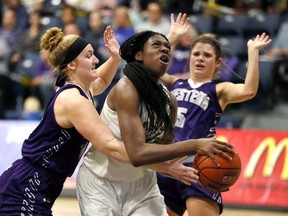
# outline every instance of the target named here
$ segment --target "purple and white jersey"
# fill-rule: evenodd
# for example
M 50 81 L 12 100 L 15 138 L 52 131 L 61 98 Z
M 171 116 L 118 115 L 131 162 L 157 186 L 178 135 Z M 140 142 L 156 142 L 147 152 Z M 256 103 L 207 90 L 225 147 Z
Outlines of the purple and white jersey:
M 50 101 L 46 109 L 44 116 L 40 123 L 34 131 L 30 134 L 29 138 L 24 141 L 22 149 L 22 154 L 24 158 L 36 165 L 40 166 L 53 173 L 59 175 L 67 177 L 72 175 L 78 163 L 86 149 L 88 142 L 74 127 L 66 129 L 59 126 L 56 121 L 54 113 L 54 104 L 57 97 L 61 92 L 69 88 L 75 88 L 79 89 L 80 94 L 88 99 L 86 94 L 84 92 L 79 86 L 71 84 L 66 84 L 58 90 Z
M 211 82 L 194 84 L 192 79 L 178 79 L 174 84 L 171 90 L 172 94 L 176 97 L 178 103 L 177 120 L 175 126 L 175 141 L 181 141 L 189 139 L 195 139 L 209 137 L 216 135 L 216 126 L 222 113 L 222 110 L 219 104 L 218 99 L 216 93 L 216 82 Z
M 184 79 L 178 79 L 174 84 L 171 90 L 171 92 L 176 98 L 178 104 L 177 117 L 174 132 L 175 140 L 176 142 L 190 139 L 196 139 L 210 137 L 216 135 L 216 125 L 220 118 L 222 113 L 218 100 L 216 92 L 216 83 L 212 82 L 200 83 L 196 84 L 190 79 L 182 80 Z M 211 199 L 218 203 L 220 210 L 220 215 L 223 208 L 221 193 L 212 193 L 209 191 L 204 189 L 201 185 L 192 183 L 192 185 L 185 185 L 183 182 L 157 174 L 157 182 L 160 190 L 165 199 L 165 204 L 177 214 L 182 215 L 186 209 L 186 200 L 190 197 L 203 197 Z M 183 162 L 187 166 L 192 167 L 195 154 L 190 156 Z
M 69 88 L 77 88 L 82 96 L 89 99 L 83 90 L 78 86 L 70 84 L 66 84 L 55 93 L 48 105 L 42 120 L 36 128 L 27 139 L 23 142 L 22 153 L 23 157 L 15 161 L 10 167 L 6 169 L 0 177 L 0 215 L 46 215 L 52 216 L 51 210 L 55 200 L 60 194 L 67 176 L 71 176 L 86 149 L 88 142 L 74 127 L 67 129 L 61 127 L 57 124 L 54 113 L 54 106 L 57 96 L 63 91 Z

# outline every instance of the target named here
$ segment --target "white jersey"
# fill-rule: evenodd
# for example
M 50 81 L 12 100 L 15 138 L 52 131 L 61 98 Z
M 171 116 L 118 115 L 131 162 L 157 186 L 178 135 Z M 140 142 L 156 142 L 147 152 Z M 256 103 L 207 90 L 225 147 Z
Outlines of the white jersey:
M 93 173 L 100 177 L 105 178 L 116 181 L 134 181 L 144 176 L 144 172 L 143 168 L 139 167 L 135 167 L 130 164 L 121 162 L 110 157 L 109 157 L 98 150 L 92 147 L 87 153 L 84 159 L 84 165 Z M 119 125 L 118 119 L 116 111 L 111 110 L 108 106 L 106 99 L 102 109 L 101 116 L 103 120 L 109 127 L 113 134 L 118 140 L 122 140 Z
M 77 196 L 82 216 L 94 216 L 96 211 L 98 216 L 108 216 L 106 215 L 121 216 L 129 215 L 131 216 L 148 215 L 167 216 L 166 207 L 164 202 L 164 198 L 161 194 L 158 187 L 157 182 L 156 172 L 152 170 L 139 167 L 135 167 L 130 164 L 121 162 L 105 155 L 95 148 L 91 147 L 84 158 L 84 162 L 80 168 L 77 177 Z M 154 143 L 159 141 L 163 138 L 165 126 L 164 124 L 149 129 L 145 126 L 150 124 L 145 105 L 139 106 L 139 115 L 143 123 L 147 143 Z M 107 106 L 107 98 L 102 108 L 101 117 L 109 127 L 113 134 L 118 140 L 122 140 L 121 134 L 119 126 L 117 113 Z

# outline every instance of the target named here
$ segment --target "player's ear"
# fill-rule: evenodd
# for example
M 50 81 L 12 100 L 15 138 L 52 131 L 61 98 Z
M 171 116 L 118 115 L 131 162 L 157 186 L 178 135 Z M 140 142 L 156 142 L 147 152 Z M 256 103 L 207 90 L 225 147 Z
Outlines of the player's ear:
M 136 61 L 143 61 L 143 56 L 142 51 L 141 53 L 140 51 L 136 53 L 135 58 Z
M 75 70 L 76 69 L 76 65 L 75 61 L 70 61 L 72 62 L 68 63 L 67 67 L 71 70 Z
M 216 60 L 216 68 L 219 68 L 221 66 L 223 59 L 222 58 L 218 58 L 220 59 Z

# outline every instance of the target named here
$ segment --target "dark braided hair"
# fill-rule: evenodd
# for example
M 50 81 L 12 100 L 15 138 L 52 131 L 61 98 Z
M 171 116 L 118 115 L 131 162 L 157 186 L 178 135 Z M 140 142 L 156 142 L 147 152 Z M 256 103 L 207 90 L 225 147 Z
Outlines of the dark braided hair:
M 151 31 L 145 31 L 134 35 L 124 42 L 120 48 L 120 54 L 123 59 L 127 62 L 123 70 L 124 75 L 131 81 L 137 90 L 141 103 L 143 103 L 147 110 L 149 122 L 146 126 L 148 130 L 154 130 L 160 128 L 164 130 L 172 130 L 173 134 L 173 125 L 172 121 L 170 117 L 170 113 L 174 115 L 176 111 L 172 105 L 169 93 L 163 86 L 159 84 L 152 79 L 151 72 L 144 66 L 143 62 L 139 62 L 135 60 L 135 54 L 138 52 L 143 50 L 144 45 L 148 39 L 152 36 L 156 34 L 160 34 L 167 39 L 164 35 Z

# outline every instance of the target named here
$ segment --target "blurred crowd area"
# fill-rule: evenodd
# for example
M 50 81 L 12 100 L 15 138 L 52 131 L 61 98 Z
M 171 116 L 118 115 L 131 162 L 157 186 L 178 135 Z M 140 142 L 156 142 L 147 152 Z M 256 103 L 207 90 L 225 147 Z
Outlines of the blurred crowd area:
M 54 91 L 55 74 L 47 62 L 47 54 L 39 51 L 39 44 L 41 36 L 47 29 L 54 26 L 59 27 L 67 34 L 77 34 L 83 36 L 92 44 L 96 56 L 100 61 L 99 66 L 109 57 L 106 51 L 103 40 L 103 33 L 107 25 L 111 25 L 120 44 L 135 33 L 147 29 L 156 31 L 167 35 L 170 28 L 170 14 L 174 13 L 176 17 L 179 12 L 188 13 L 191 27 L 186 35 L 183 35 L 173 47 L 173 57 L 168 73 L 185 78 L 189 77 L 189 70 L 188 66 L 190 54 L 190 46 L 200 33 L 215 33 L 222 44 L 224 64 L 219 71 L 218 81 L 244 82 L 247 64 L 247 40 L 265 31 L 273 40 L 273 44 L 261 51 L 260 64 L 260 85 L 258 95 L 247 103 L 235 106 L 235 109 L 248 109 L 252 111 L 271 110 L 279 103 L 288 102 L 288 40 L 287 36 L 288 30 L 288 21 L 287 0 L 222 0 L 217 1 L 185 0 L 160 0 L 156 1 L 144 0 L 1 0 L 0 7 L 1 16 L 0 31 L 0 119 L 16 119 L 39 120 Z M 95 97 L 96 109 L 100 112 L 107 93 L 122 75 L 122 70 L 125 62 L 121 62 L 117 73 L 110 87 L 102 95 Z

